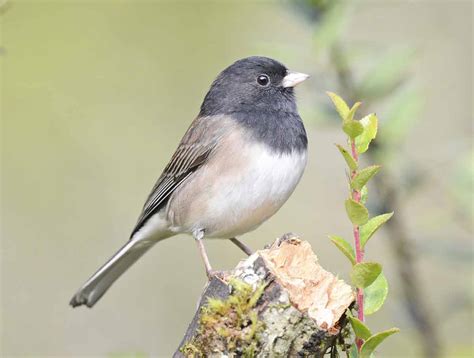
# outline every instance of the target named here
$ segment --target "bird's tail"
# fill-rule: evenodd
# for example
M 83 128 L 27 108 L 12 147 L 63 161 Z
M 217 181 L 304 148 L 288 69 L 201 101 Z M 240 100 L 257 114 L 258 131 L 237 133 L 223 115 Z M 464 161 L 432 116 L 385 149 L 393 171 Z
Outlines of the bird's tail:
M 110 259 L 80 288 L 70 301 L 70 305 L 74 307 L 79 306 L 84 304 L 91 307 L 97 302 L 114 282 L 136 261 L 158 241 L 152 240 L 132 240 L 129 241 Z

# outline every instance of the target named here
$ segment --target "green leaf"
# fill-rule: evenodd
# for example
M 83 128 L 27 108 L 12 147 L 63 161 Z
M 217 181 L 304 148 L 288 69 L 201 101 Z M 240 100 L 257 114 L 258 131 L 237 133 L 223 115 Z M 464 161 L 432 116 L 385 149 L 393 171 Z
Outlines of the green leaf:
M 358 136 L 355 140 L 357 150 L 359 154 L 366 152 L 368 148 L 371 141 L 376 137 L 377 131 L 378 120 L 375 114 L 369 114 L 363 118 L 359 121 L 362 125 L 364 129 L 361 135 Z
M 350 347 L 349 354 L 349 358 L 358 358 L 359 356 L 358 352 L 358 348 L 357 348 L 356 344 L 354 344 Z
M 385 276 L 382 271 L 375 281 L 370 285 L 364 289 L 364 311 L 365 315 L 370 315 L 376 312 L 381 308 L 387 297 L 388 293 L 388 283 Z
M 337 111 L 342 119 L 345 120 L 350 111 L 349 107 L 346 103 L 341 97 L 336 94 L 332 92 L 327 92 L 328 95 L 331 99 L 335 106 Z
M 356 102 L 352 107 L 347 115 L 348 116 L 344 119 L 347 121 L 352 121 L 356 112 L 362 103 L 360 102 Z
M 365 204 L 367 200 L 368 196 L 368 191 L 367 186 L 363 186 L 361 190 L 361 200 L 360 200 L 362 204 Z
M 351 262 L 354 266 L 356 264 L 355 255 L 354 251 L 352 247 L 347 241 L 340 237 L 339 236 L 329 235 L 330 240 L 337 246 L 340 250 Z
M 361 321 L 357 318 L 356 317 L 348 316 L 349 319 L 355 334 L 358 338 L 365 340 L 369 339 L 372 335 L 372 334 L 369 328 Z
M 372 262 L 363 262 L 357 264 L 353 266 L 351 274 L 351 279 L 356 287 L 363 288 L 367 287 L 373 283 L 377 278 L 380 274 L 382 270 L 382 266 L 378 263 Z
M 358 166 L 356 162 L 348 150 L 347 150 L 342 146 L 338 144 L 336 144 L 337 147 L 344 158 L 348 166 L 352 171 L 356 170 Z
M 379 228 L 393 216 L 393 212 L 390 213 L 382 214 L 372 218 L 364 225 L 360 227 L 360 231 L 361 245 L 363 247 L 365 246 L 367 242 Z
M 362 225 L 366 223 L 367 223 L 369 215 L 368 217 L 368 211 L 363 204 L 359 203 L 354 200 L 350 198 L 345 201 L 345 206 L 347 214 L 349 218 L 354 225 Z
M 378 333 L 372 336 L 368 339 L 364 343 L 361 348 L 360 354 L 360 358 L 370 358 L 370 356 L 375 350 L 378 345 L 388 337 L 400 331 L 399 330 L 398 328 L 391 328 L 391 329 L 384 331 Z
M 367 183 L 379 170 L 381 166 L 377 165 L 373 165 L 363 169 L 359 171 L 356 175 L 351 181 L 351 187 L 359 192 Z
M 364 129 L 363 125 L 358 121 L 354 120 L 344 120 L 343 125 L 343 131 L 352 139 L 356 138 L 357 137 L 363 133 Z

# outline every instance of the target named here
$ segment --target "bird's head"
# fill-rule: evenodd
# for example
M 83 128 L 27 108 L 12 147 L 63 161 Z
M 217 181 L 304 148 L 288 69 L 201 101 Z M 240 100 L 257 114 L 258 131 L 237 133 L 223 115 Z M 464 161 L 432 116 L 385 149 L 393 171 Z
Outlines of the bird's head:
M 213 83 L 202 104 L 200 116 L 227 114 L 265 110 L 293 112 L 297 110 L 293 92 L 293 87 L 307 79 L 308 75 L 301 73 L 289 71 L 284 65 L 277 61 L 266 57 L 253 56 L 239 60 L 234 63 L 221 72 Z

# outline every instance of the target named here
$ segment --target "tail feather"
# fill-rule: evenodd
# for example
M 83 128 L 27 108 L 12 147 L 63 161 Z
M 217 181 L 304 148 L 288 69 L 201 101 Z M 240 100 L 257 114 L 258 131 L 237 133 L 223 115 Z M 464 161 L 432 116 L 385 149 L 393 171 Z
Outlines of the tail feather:
M 73 297 L 70 302 L 70 305 L 74 307 L 84 305 L 91 307 L 98 301 L 115 281 L 134 263 L 157 242 L 153 240 L 132 240 L 129 241 L 110 259 L 83 285 Z

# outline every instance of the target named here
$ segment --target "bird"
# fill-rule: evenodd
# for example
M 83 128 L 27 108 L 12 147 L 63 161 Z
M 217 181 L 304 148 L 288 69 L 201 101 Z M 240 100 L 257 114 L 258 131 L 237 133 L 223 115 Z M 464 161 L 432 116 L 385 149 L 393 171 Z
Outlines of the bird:
M 188 234 L 195 239 L 209 279 L 215 275 L 203 243 L 204 238 L 228 239 L 250 256 L 253 251 L 237 237 L 255 229 L 276 213 L 291 195 L 302 176 L 306 166 L 308 140 L 303 122 L 298 113 L 294 91 L 294 87 L 308 78 L 307 74 L 291 71 L 283 64 L 269 57 L 253 56 L 238 60 L 223 70 L 213 82 L 203 101 L 198 115 L 192 122 L 146 200 L 141 213 L 126 244 L 86 281 L 69 301 L 72 307 L 84 305 L 91 308 L 121 275 L 146 252 L 157 243 L 178 234 Z

